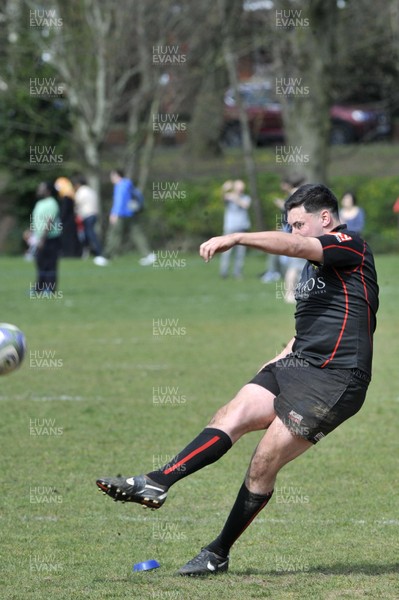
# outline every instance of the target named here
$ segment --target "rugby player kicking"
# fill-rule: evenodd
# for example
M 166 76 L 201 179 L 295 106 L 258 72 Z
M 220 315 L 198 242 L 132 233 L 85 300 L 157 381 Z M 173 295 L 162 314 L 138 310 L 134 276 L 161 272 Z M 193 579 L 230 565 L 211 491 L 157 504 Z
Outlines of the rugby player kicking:
M 305 452 L 362 407 L 371 376 L 372 344 L 378 306 L 378 288 L 373 256 L 366 242 L 339 221 L 337 199 L 328 188 L 320 184 L 309 184 L 301 186 L 284 204 L 292 233 L 277 232 L 235 233 L 212 238 L 201 245 L 200 254 L 207 263 L 217 253 L 223 252 L 239 244 L 276 254 L 307 259 L 296 292 L 295 335 L 280 354 L 265 364 L 250 382 L 246 384 L 230 402 L 218 410 L 204 430 L 169 463 L 160 469 L 140 476 L 97 479 L 97 487 L 115 500 L 138 503 L 153 508 L 160 508 L 166 500 L 169 488 L 178 481 L 222 457 L 242 435 L 255 430 L 267 430 L 254 451 L 246 476 L 230 513 L 219 535 L 177 572 L 181 575 L 203 575 L 224 572 L 228 569 L 230 548 L 272 497 L 277 474 L 283 466 Z

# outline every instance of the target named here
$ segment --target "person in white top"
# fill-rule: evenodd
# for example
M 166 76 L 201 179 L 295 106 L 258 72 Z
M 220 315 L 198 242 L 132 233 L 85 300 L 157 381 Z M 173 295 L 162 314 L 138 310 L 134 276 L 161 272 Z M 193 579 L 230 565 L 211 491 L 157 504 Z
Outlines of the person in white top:
M 98 197 L 94 189 L 88 186 L 86 179 L 83 175 L 78 174 L 72 178 L 75 191 L 75 208 L 77 216 L 82 220 L 84 230 L 85 242 L 95 256 L 94 263 L 99 266 L 105 266 L 109 263 L 106 258 L 102 256 L 102 248 L 95 229 L 99 211 Z

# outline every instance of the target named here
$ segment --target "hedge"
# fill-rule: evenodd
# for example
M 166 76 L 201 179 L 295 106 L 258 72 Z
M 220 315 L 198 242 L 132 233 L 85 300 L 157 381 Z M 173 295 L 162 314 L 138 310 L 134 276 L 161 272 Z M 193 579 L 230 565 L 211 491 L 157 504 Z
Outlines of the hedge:
M 212 236 L 221 234 L 223 222 L 223 206 L 220 190 L 222 179 L 210 178 L 199 182 L 188 181 L 179 183 L 180 198 L 160 200 L 154 199 L 152 190 L 146 190 L 146 209 L 144 221 L 154 247 L 172 246 L 187 249 L 194 249 L 200 241 Z M 366 224 L 364 234 L 374 251 L 381 253 L 399 251 L 399 225 L 398 218 L 392 211 L 393 204 L 399 196 L 399 177 L 369 178 L 355 176 L 334 178 L 329 184 L 339 200 L 348 189 L 356 194 L 359 206 L 364 208 L 366 216 Z M 279 218 L 279 212 L 272 201 L 277 197 L 285 197 L 280 188 L 280 179 L 276 174 L 263 173 L 259 174 L 259 188 L 266 229 L 275 229 Z M 251 208 L 253 228 L 255 229 L 254 207 Z
M 142 217 L 143 226 L 154 249 L 177 248 L 187 251 L 197 249 L 200 242 L 209 237 L 221 234 L 223 223 L 223 206 L 220 189 L 225 177 L 205 177 L 194 180 L 179 180 L 176 191 L 171 190 L 161 199 L 153 190 L 152 183 L 145 191 L 146 207 Z M 375 253 L 399 252 L 399 217 L 393 213 L 392 208 L 395 201 L 399 196 L 399 176 L 378 178 L 359 176 L 343 176 L 332 179 L 330 185 L 339 200 L 347 189 L 353 191 L 357 196 L 359 206 L 364 208 L 366 215 L 366 225 L 364 234 Z M 261 201 L 266 229 L 275 230 L 279 217 L 279 212 L 272 201 L 277 197 L 285 197 L 280 188 L 280 177 L 274 173 L 260 173 L 258 178 Z M 21 232 L 28 225 L 20 220 L 7 241 L 7 253 L 18 254 L 22 252 Z M 108 202 L 104 207 L 103 222 L 103 230 L 107 227 Z M 256 229 L 254 211 L 251 207 L 253 230 Z M 106 195 L 109 200 L 111 188 Z

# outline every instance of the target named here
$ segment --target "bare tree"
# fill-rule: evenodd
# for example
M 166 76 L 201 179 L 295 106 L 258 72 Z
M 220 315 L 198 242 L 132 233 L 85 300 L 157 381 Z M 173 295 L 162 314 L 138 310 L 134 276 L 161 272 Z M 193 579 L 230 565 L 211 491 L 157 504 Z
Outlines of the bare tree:
M 134 93 L 130 93 L 127 100 L 127 143 L 124 153 L 125 172 L 131 177 L 135 176 L 141 190 L 145 187 L 149 174 L 156 136 L 153 126 L 153 115 L 157 114 L 160 107 L 163 88 L 162 79 L 162 73 L 154 63 L 154 57 L 157 57 L 157 49 L 164 47 L 169 36 L 173 34 L 177 24 L 175 18 L 172 23 L 168 20 L 173 3 L 169 0 L 149 0 L 145 2 L 138 0 L 135 4 L 135 35 L 137 47 L 137 65 L 139 76 L 134 79 L 135 86 Z M 168 27 L 164 26 L 168 23 Z
M 116 114 L 121 97 L 134 76 L 138 73 L 134 54 L 132 20 L 125 18 L 132 6 L 131 0 L 71 0 L 64 2 L 57 0 L 44 0 L 39 3 L 29 0 L 25 0 L 31 15 L 37 15 L 38 27 L 32 31 L 35 36 L 43 58 L 52 64 L 65 88 L 65 94 L 70 107 L 75 130 L 74 141 L 80 149 L 91 184 L 95 189 L 100 190 L 100 150 Z M 58 18 L 58 23 L 53 24 L 54 18 Z

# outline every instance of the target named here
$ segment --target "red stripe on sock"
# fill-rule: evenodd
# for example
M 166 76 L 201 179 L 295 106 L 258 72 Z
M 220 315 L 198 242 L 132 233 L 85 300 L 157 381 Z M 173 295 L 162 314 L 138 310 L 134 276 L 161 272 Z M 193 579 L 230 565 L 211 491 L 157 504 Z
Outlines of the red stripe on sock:
M 167 469 L 163 472 L 166 476 L 178 468 L 183 464 L 187 462 L 192 458 L 204 450 L 205 450 L 215 443 L 220 440 L 220 436 L 214 436 L 213 438 L 195 450 L 175 464 Z
M 271 492 L 267 499 L 263 502 L 261 506 L 256 512 L 250 519 L 243 528 L 234 540 L 231 545 L 233 545 L 242 534 L 249 526 L 256 517 L 263 509 L 266 506 L 270 499 L 272 495 L 272 493 Z

